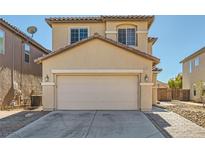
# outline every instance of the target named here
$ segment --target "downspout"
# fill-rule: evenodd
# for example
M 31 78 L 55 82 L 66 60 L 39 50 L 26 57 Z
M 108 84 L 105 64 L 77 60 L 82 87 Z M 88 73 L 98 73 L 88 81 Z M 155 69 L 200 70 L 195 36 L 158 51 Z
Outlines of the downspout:
M 14 54 L 14 38 L 12 35 L 12 65 L 11 76 L 11 80 L 12 84 L 11 82 L 11 87 L 14 93 L 14 61 L 15 63 Z
M 23 64 L 22 63 L 23 57 L 21 56 L 23 56 L 22 52 L 23 52 L 22 48 L 23 50 L 23 45 L 22 45 L 24 42 L 22 40 L 21 49 L 21 55 L 20 53 L 21 59 L 20 57 L 21 62 L 21 66 L 19 67 L 21 67 L 20 78 L 20 89 L 22 92 L 22 80 L 23 68 Z
M 141 111 L 141 84 L 140 86 L 141 80 L 141 72 L 139 75 L 138 87 L 139 85 L 139 104 L 138 102 L 139 106 L 139 110 Z

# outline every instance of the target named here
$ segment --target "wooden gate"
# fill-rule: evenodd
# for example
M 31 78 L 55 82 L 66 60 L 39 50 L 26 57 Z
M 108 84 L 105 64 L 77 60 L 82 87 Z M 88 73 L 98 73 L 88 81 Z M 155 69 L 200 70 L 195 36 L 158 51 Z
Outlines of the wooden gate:
M 162 88 L 158 88 L 158 100 L 161 101 L 169 101 L 174 100 L 189 101 L 190 99 L 190 90 L 182 89 L 178 89 Z
M 172 99 L 172 93 L 171 89 L 167 88 L 159 88 L 157 89 L 158 91 L 157 90 L 158 96 L 158 100 L 161 101 L 171 101 Z

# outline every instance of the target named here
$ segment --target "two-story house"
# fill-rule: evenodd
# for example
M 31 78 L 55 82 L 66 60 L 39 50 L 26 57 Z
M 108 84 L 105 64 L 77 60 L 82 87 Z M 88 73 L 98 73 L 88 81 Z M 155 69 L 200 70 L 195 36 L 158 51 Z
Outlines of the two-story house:
M 0 19 L 0 104 L 9 105 L 14 102 L 18 105 L 22 105 L 20 103 L 30 102 L 29 100 L 31 95 L 38 95 L 42 90 L 40 85 L 42 77 L 42 66 L 34 63 L 34 59 L 42 56 L 48 54 L 48 50 L 21 31 L 14 26 L 2 19 Z
M 190 99 L 197 102 L 201 102 L 205 96 L 205 48 L 202 48 L 184 59 L 179 63 L 182 63 L 183 75 L 183 80 L 182 85 L 183 83 L 183 89 L 190 89 Z
M 126 16 L 108 16 L 74 17 L 46 18 L 46 21 L 52 29 L 52 42 L 53 52 L 36 60 L 37 63 L 42 64 L 43 68 L 43 105 L 45 110 L 133 110 L 151 110 L 152 104 L 156 102 L 156 78 L 158 71 L 156 65 L 161 61 L 152 55 L 152 46 L 155 42 L 157 38 L 148 37 L 148 32 L 154 20 L 154 16 L 141 16 L 130 15 Z

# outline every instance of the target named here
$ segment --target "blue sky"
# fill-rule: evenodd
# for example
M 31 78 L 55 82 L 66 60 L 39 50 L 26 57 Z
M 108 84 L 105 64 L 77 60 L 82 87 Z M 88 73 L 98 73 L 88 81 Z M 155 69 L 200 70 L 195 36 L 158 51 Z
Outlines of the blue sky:
M 153 51 L 154 55 L 160 58 L 161 62 L 158 67 L 162 68 L 163 70 L 159 75 L 158 79 L 162 81 L 167 82 L 171 78 L 175 76 L 182 71 L 182 66 L 181 68 L 180 60 L 194 52 L 199 49 L 205 46 L 205 16 L 155 16 L 155 20 L 150 30 L 149 35 L 150 36 L 158 37 L 158 41 L 154 44 Z M 27 26 L 35 25 L 38 29 L 37 33 L 34 35 L 34 39 L 36 40 L 44 46 L 50 50 L 52 45 L 51 42 L 51 29 L 45 21 L 45 17 L 51 17 L 49 16 L 1 16 L 5 19 L 12 24 L 16 26 L 26 33 Z

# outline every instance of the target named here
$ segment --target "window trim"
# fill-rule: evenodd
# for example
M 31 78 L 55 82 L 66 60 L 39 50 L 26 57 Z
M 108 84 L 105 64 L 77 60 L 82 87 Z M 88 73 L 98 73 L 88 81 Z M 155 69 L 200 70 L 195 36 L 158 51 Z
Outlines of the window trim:
M 88 26 L 71 26 L 73 27 L 69 27 L 69 36 L 68 34 L 69 38 L 69 42 L 68 43 L 72 44 L 71 41 L 71 30 L 74 29 L 79 29 L 77 30 L 82 29 L 87 29 L 88 31 L 88 37 L 90 37 L 90 30 Z M 80 36 L 80 33 L 79 34 Z
M 195 97 L 197 94 L 196 88 L 196 84 L 194 84 L 192 85 L 193 91 L 193 96 Z
M 194 88 L 193 91 L 193 96 L 195 97 L 197 95 L 196 88 Z
M 130 47 L 137 47 L 138 45 L 138 38 L 137 27 L 133 27 L 128 26 L 124 27 L 118 27 L 117 30 L 117 42 L 121 43 L 119 41 L 119 37 L 118 30 L 121 29 L 126 29 L 126 44 L 124 44 Z M 127 45 L 127 29 L 135 29 L 135 45 Z
M 4 55 L 5 53 L 5 34 L 6 34 L 4 30 L 0 29 L 0 32 L 4 33 L 3 34 L 3 52 L 1 53 L 0 51 L 0 54 Z
M 192 73 L 193 69 L 193 66 L 192 61 L 189 61 L 189 73 Z
M 23 47 L 24 53 L 24 63 L 30 64 L 30 60 L 31 52 L 31 47 L 28 43 L 24 43 Z M 25 61 L 25 55 L 28 55 L 29 57 L 29 62 Z M 25 50 L 25 46 L 28 45 L 29 47 L 29 51 Z
M 200 57 L 199 56 L 195 58 L 194 60 L 194 64 L 195 68 L 197 66 L 199 66 L 200 62 Z M 195 62 L 198 60 L 198 63 Z

